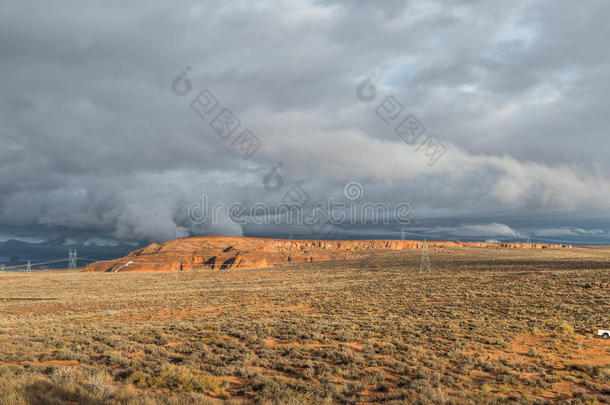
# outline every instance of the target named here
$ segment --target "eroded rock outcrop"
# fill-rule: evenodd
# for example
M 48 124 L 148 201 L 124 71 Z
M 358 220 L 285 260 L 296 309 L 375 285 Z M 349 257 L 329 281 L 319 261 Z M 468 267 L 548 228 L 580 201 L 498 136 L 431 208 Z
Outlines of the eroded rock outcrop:
M 160 244 L 154 243 L 144 248 L 135 251 L 120 259 L 91 263 L 84 271 L 116 272 L 135 271 L 182 271 L 207 268 L 207 269 L 230 270 L 240 268 L 263 268 L 288 263 L 301 263 L 353 259 L 382 250 L 422 249 L 424 242 L 408 240 L 293 240 L 213 236 L 177 239 Z M 456 242 L 442 242 L 432 241 L 427 243 L 431 248 L 440 247 L 470 247 L 525 248 L 537 249 L 571 247 L 570 245 L 557 245 L 514 243 Z

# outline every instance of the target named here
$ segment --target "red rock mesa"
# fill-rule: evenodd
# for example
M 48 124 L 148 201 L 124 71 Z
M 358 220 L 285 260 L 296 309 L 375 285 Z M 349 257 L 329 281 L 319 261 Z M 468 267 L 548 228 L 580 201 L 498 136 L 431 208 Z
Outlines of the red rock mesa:
M 302 263 L 354 259 L 383 250 L 421 249 L 424 242 L 408 240 L 297 240 L 213 236 L 177 239 L 160 244 L 154 243 L 142 249 L 134 251 L 122 258 L 109 261 L 96 262 L 89 265 L 84 271 L 115 272 L 140 271 L 182 271 L 200 269 L 223 269 L 230 270 L 240 268 L 262 268 L 289 263 Z M 480 247 L 540 249 L 553 248 L 571 248 L 571 245 L 557 245 L 526 243 L 447 242 L 427 241 L 429 247 Z

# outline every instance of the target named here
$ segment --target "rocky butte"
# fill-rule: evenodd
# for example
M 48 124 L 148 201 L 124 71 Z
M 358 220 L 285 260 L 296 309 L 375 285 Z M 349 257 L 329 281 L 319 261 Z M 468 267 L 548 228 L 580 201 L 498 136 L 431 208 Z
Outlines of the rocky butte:
M 380 251 L 412 249 L 421 249 L 424 242 L 411 240 L 302 240 L 270 239 L 243 237 L 205 236 L 178 239 L 159 244 L 154 243 L 146 247 L 132 252 L 123 258 L 92 263 L 84 270 L 102 272 L 155 271 L 183 271 L 199 269 L 211 269 L 264 268 L 289 263 L 304 263 L 354 259 Z M 428 242 L 429 248 L 444 247 L 479 247 L 528 249 L 571 248 L 571 245 L 559 245 L 528 243 L 501 243 L 432 241 Z

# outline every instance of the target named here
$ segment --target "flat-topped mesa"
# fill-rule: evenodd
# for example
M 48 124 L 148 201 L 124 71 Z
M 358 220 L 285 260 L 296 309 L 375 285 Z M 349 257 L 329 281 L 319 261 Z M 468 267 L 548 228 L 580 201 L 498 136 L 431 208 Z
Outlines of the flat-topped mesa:
M 516 242 L 512 243 L 500 243 L 499 246 L 505 248 L 526 248 L 537 249 L 556 248 L 560 248 L 569 249 L 573 247 L 573 245 L 559 244 L 556 245 L 552 244 L 528 243 L 521 243 Z
M 379 250 L 422 249 L 424 241 L 406 240 L 295 240 L 213 236 L 177 239 L 160 244 L 154 243 L 144 248 L 134 251 L 121 259 L 91 263 L 84 271 L 113 272 L 146 271 L 179 271 L 203 269 L 265 268 L 287 263 L 300 263 L 355 259 Z M 427 243 L 430 248 L 449 247 L 485 247 L 535 249 L 558 248 L 571 248 L 571 245 L 557 245 L 530 243 L 506 243 L 431 241 Z

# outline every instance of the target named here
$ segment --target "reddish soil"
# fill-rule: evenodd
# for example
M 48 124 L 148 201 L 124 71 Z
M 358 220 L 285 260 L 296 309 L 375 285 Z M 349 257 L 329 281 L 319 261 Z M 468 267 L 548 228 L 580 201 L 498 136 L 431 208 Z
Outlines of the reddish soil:
M 548 361 L 558 369 L 565 369 L 566 366 L 577 364 L 605 367 L 610 366 L 610 341 L 594 338 L 576 334 L 564 337 L 563 338 L 528 334 L 519 334 L 509 345 L 508 350 L 488 351 L 484 351 L 481 353 L 495 360 L 502 358 L 521 361 L 522 362 L 535 362 L 537 357 L 532 357 L 529 353 L 530 348 L 535 348 L 538 354 L 546 356 Z M 562 352 L 556 351 L 558 346 Z

